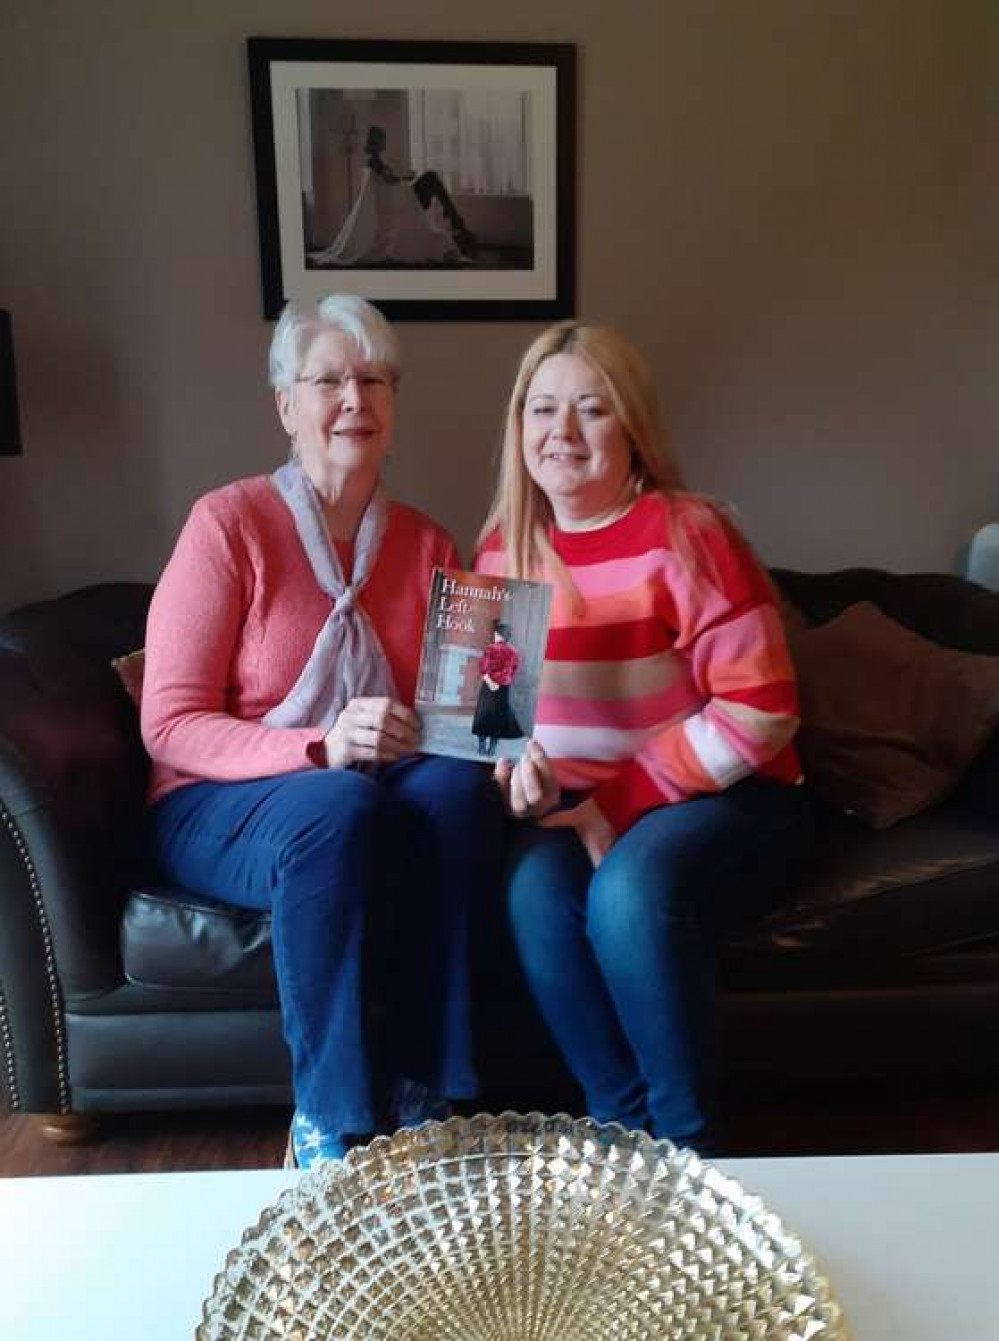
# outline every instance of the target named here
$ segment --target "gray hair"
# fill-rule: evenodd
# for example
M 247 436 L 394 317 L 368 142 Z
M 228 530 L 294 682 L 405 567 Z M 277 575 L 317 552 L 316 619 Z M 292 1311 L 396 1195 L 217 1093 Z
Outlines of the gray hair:
M 362 297 L 350 294 L 332 294 L 318 301 L 314 307 L 288 302 L 276 323 L 268 354 L 269 383 L 272 387 L 289 392 L 300 373 L 312 341 L 325 329 L 341 332 L 349 338 L 366 361 L 387 368 L 395 381 L 400 374 L 400 348 L 394 330 L 382 314 Z

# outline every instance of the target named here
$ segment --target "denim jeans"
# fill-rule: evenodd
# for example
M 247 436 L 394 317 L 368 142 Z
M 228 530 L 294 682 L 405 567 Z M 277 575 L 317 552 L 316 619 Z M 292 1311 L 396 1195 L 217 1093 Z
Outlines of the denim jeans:
M 231 905 L 271 911 L 274 958 L 284 1032 L 291 1053 L 296 1104 L 321 1126 L 341 1134 L 377 1131 L 385 1096 L 394 1079 L 403 1075 L 449 1097 L 470 1097 L 475 1091 L 470 1018 L 468 944 L 470 904 L 500 869 L 504 817 L 488 770 L 473 763 L 433 757 L 414 757 L 369 773 L 347 770 L 316 770 L 245 782 L 192 784 L 170 793 L 150 809 L 149 826 L 153 854 L 166 880 Z
M 590 1115 L 708 1150 L 717 1132 L 714 1069 L 714 945 L 718 935 L 770 910 L 798 866 L 811 834 L 811 813 L 804 789 L 752 778 L 724 792 L 649 811 L 619 837 L 596 871 L 573 831 L 523 824 L 512 855 L 508 900 L 514 938 L 532 993 L 567 1063 L 582 1086 Z

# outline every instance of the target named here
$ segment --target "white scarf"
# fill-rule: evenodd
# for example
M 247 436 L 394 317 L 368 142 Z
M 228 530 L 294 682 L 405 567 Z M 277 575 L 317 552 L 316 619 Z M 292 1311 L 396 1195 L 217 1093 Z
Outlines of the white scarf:
M 328 731 L 348 702 L 356 696 L 398 696 L 392 673 L 375 629 L 357 601 L 358 593 L 375 566 L 387 522 L 389 503 L 380 489 L 376 489 L 362 517 L 356 539 L 352 580 L 348 585 L 329 534 L 315 486 L 296 461 L 288 461 L 271 477 L 292 518 L 319 587 L 335 604 L 319 633 L 306 665 L 286 697 L 261 719 L 263 724 L 275 727 L 316 727 Z

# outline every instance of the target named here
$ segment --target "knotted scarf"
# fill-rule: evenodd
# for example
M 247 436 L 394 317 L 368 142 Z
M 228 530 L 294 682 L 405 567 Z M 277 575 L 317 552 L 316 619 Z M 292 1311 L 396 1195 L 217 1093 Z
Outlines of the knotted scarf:
M 273 484 L 287 506 L 319 587 L 335 604 L 318 634 L 308 661 L 288 695 L 262 718 L 263 724 L 275 727 L 316 727 L 328 731 L 348 702 L 356 696 L 398 696 L 392 673 L 374 627 L 356 598 L 375 565 L 388 517 L 388 502 L 381 490 L 376 489 L 362 517 L 356 537 L 352 580 L 348 585 L 330 537 L 315 486 L 297 462 L 289 461 L 272 474 Z

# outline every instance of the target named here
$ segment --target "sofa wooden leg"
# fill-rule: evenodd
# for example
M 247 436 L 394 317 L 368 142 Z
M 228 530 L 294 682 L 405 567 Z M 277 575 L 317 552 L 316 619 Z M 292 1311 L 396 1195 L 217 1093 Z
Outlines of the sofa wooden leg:
M 98 1115 L 76 1112 L 65 1114 L 44 1114 L 39 1119 L 39 1129 L 43 1137 L 54 1144 L 70 1146 L 82 1145 L 96 1141 L 101 1136 L 101 1121 Z

